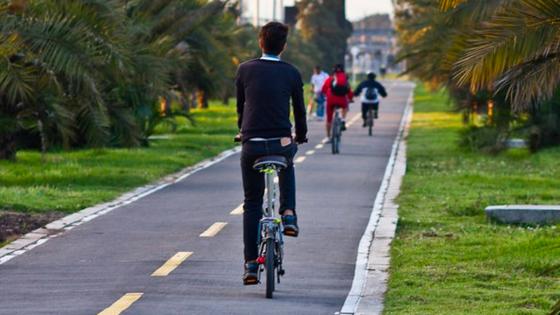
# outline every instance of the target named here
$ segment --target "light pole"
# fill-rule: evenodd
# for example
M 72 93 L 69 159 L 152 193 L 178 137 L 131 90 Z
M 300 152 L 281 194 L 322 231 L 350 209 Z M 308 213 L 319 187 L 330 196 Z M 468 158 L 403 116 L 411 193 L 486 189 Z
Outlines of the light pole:
M 350 52 L 352 56 L 352 84 L 355 85 L 356 83 L 356 71 L 357 57 L 360 51 L 360 50 L 357 46 L 353 46 L 352 48 L 351 46 Z
M 260 2 L 259 0 L 255 0 L 255 9 L 254 20 L 254 24 L 257 28 L 259 26 L 260 22 Z

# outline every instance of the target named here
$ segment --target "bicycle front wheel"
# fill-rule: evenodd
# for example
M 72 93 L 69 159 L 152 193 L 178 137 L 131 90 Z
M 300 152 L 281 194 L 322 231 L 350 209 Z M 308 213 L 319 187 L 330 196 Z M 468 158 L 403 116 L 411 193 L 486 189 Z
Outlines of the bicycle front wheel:
M 273 292 L 275 288 L 275 245 L 273 239 L 268 239 L 266 242 L 266 258 L 265 262 L 266 276 L 266 298 L 273 298 Z

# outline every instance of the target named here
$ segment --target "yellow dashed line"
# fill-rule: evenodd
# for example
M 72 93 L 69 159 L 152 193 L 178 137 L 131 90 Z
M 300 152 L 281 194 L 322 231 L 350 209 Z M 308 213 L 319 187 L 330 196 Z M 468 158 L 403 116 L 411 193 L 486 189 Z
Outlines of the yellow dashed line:
M 229 213 L 232 215 L 239 215 L 243 214 L 244 210 L 243 209 L 243 203 L 241 204 L 236 208 L 232 211 Z
M 98 314 L 99 315 L 118 315 L 120 314 L 127 309 L 135 302 L 142 297 L 143 293 L 127 293 L 118 300 L 115 302 L 110 306 Z
M 200 237 L 213 237 L 217 235 L 227 224 L 226 222 L 217 222 L 212 225 L 205 231 L 201 234 L 200 233 Z
M 169 275 L 172 271 L 176 269 L 179 265 L 193 254 L 192 252 L 179 252 L 176 254 L 167 261 L 150 276 L 152 276 L 161 277 Z

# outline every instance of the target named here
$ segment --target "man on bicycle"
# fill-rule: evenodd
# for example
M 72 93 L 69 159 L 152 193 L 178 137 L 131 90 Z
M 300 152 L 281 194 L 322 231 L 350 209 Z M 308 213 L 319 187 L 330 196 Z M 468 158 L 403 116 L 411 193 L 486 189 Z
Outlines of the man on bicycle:
M 360 83 L 354 92 L 354 95 L 358 96 L 364 91 L 366 92 L 361 95 L 363 126 L 363 127 L 367 127 L 367 115 L 369 108 L 373 109 L 374 113 L 374 118 L 378 119 L 379 101 L 380 103 L 379 96 L 380 94 L 384 98 L 388 96 L 386 90 L 382 84 L 375 80 L 376 78 L 375 73 L 369 73 L 366 80 Z
M 346 130 L 345 120 L 348 110 L 349 104 L 353 98 L 353 93 L 348 81 L 348 77 L 344 71 L 344 67 L 339 64 L 334 67 L 333 74 L 325 82 L 322 89 L 327 98 L 327 122 L 326 124 L 327 136 L 330 140 L 331 129 L 334 112 L 337 106 L 338 107 L 342 108 L 342 131 Z
M 295 174 L 292 160 L 297 150 L 297 144 L 306 143 L 307 130 L 302 77 L 298 70 L 290 64 L 280 60 L 280 55 L 285 50 L 289 28 L 280 22 L 270 22 L 261 28 L 259 35 L 259 44 L 263 54 L 261 58 L 248 61 L 239 66 L 236 77 L 238 126 L 242 143 L 241 165 L 244 193 L 244 212 L 243 217 L 245 272 L 243 276 L 244 285 L 257 284 L 258 264 L 256 260 L 258 256 L 258 226 L 262 215 L 263 197 L 265 185 L 263 174 L 252 168 L 257 158 L 268 155 L 284 155 L 289 162 L 288 167 L 279 173 L 280 199 L 280 209 L 285 235 L 297 237 L 299 233 L 296 214 Z M 292 125 L 290 121 L 290 100 L 292 100 L 295 125 L 295 140 L 292 136 Z

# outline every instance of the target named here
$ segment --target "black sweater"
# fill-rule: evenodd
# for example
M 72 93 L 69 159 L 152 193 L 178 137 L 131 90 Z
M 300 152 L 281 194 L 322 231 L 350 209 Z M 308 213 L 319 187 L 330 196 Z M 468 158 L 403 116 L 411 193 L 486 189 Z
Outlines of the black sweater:
M 306 139 L 307 132 L 306 113 L 303 92 L 303 84 L 300 73 L 294 66 L 282 61 L 274 61 L 255 59 L 244 63 L 239 66 L 236 77 L 238 125 L 241 132 L 243 141 L 254 138 L 290 137 L 292 126 L 290 119 L 290 100 L 291 98 L 294 113 L 296 140 Z

